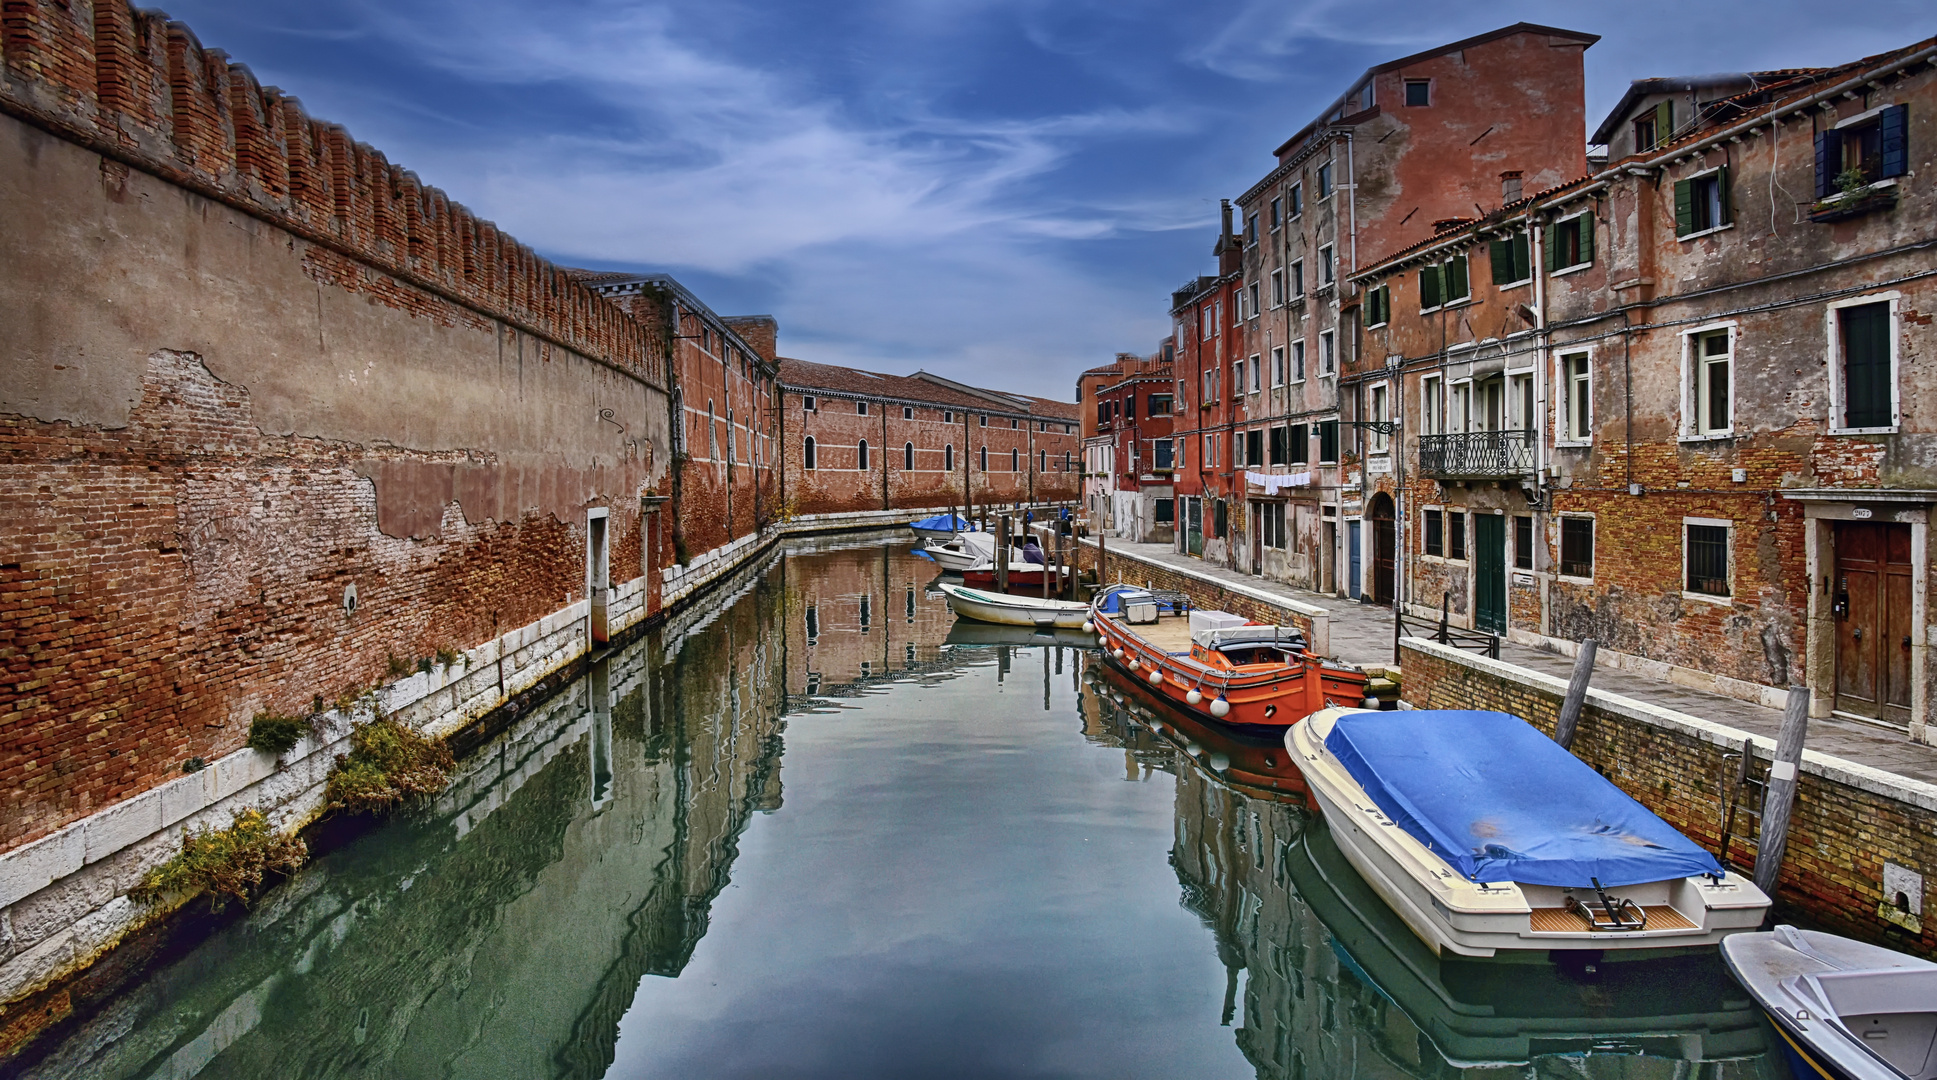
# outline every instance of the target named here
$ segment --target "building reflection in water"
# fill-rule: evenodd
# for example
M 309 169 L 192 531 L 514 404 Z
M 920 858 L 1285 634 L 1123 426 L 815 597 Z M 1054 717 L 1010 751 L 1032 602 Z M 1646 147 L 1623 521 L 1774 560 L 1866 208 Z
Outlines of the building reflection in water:
M 1656 960 L 1604 963 L 1598 981 L 1577 981 L 1562 975 L 1542 954 L 1527 962 L 1438 958 L 1376 896 L 1333 844 L 1280 744 L 1208 728 L 1160 704 L 1139 685 L 1099 662 L 1087 665 L 1082 705 L 1085 734 L 1095 742 L 1121 744 L 1131 780 L 1159 769 L 1176 775 L 1174 864 L 1185 905 L 1211 929 L 1226 976 L 1225 1021 L 1260 1078 L 1299 1080 L 1336 1077 L 1581 1077 L 1603 1080 L 1706 1077 L 1721 1080 L 1782 1077 L 1760 1018 L 1711 951 Z

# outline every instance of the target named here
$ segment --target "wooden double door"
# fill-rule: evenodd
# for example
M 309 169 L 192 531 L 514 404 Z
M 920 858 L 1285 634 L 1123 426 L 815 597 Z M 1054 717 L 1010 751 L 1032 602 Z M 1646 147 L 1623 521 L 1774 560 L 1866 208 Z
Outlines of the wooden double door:
M 1836 558 L 1832 607 L 1836 628 L 1836 710 L 1906 726 L 1910 718 L 1912 637 L 1911 616 L 1911 530 L 1908 524 L 1853 522 L 1836 522 L 1834 539 Z

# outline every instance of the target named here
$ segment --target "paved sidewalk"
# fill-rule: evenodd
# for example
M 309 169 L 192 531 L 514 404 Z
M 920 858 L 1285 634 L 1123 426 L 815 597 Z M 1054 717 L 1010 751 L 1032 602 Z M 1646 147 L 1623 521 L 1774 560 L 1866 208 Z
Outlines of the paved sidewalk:
M 1111 539 L 1106 542 L 1109 552 L 1136 556 L 1203 577 L 1327 609 L 1330 613 L 1330 647 L 1337 659 L 1360 664 L 1391 664 L 1393 656 L 1393 616 L 1390 609 L 1299 589 L 1258 576 L 1244 574 L 1173 552 L 1168 545 L 1146 544 Z M 1782 712 L 1741 700 L 1686 687 L 1628 670 L 1597 666 L 1591 686 L 1775 740 Z M 1806 747 L 1917 780 L 1937 783 L 1937 748 L 1912 742 L 1905 735 L 1883 728 L 1833 717 L 1810 720 Z M 1567 680 L 1572 674 L 1573 658 L 1502 640 L 1500 660 Z

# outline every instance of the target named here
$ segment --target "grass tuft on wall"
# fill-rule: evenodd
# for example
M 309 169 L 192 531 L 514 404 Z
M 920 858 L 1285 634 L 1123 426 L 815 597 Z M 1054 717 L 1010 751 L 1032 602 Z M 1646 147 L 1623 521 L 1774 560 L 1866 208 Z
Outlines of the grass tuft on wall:
M 355 728 L 350 736 L 352 749 L 347 755 L 339 755 L 328 779 L 327 794 L 330 808 L 359 813 L 383 813 L 443 790 L 455 761 L 449 749 L 440 741 L 428 739 L 392 719 L 382 718 Z
M 250 809 L 237 812 L 229 829 L 204 829 L 191 833 L 184 829 L 182 850 L 165 863 L 149 871 L 129 895 L 135 902 L 149 904 L 168 896 L 211 892 L 218 910 L 232 900 L 246 905 L 259 891 L 266 873 L 292 874 L 307 859 L 307 846 L 302 839 L 281 835 L 261 810 Z

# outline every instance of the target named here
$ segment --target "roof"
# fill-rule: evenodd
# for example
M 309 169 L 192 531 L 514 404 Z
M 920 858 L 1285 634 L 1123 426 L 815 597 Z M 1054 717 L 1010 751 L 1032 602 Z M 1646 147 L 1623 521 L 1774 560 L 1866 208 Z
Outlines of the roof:
M 1590 139 L 1590 144 L 1606 145 L 1637 100 L 1657 94 L 1734 87 L 1736 92 L 1716 100 L 1728 100 L 1745 90 L 1751 93 L 1800 78 L 1817 75 L 1828 69 L 1820 68 L 1796 68 L 1740 73 L 1716 73 L 1703 75 L 1647 78 L 1632 81 L 1621 98 L 1603 120 Z
M 1433 57 L 1478 46 L 1498 39 L 1522 33 L 1540 34 L 1577 40 L 1586 48 L 1601 40 L 1598 35 L 1526 22 L 1519 22 L 1498 29 L 1439 46 L 1370 67 L 1360 76 L 1350 82 L 1349 88 L 1357 88 L 1374 75 L 1406 67 Z M 1299 141 L 1308 135 L 1342 104 L 1343 95 L 1323 110 L 1320 115 L 1273 151 L 1274 156 L 1281 156 Z
M 789 387 L 815 390 L 839 396 L 882 398 L 960 408 L 966 411 L 995 413 L 1075 422 L 1079 412 L 1074 404 L 1033 396 L 971 387 L 922 372 L 907 376 L 885 374 L 841 365 L 823 364 L 781 356 L 778 360 L 781 382 Z

